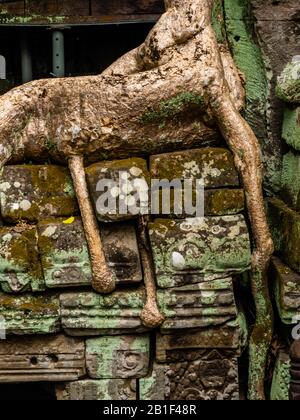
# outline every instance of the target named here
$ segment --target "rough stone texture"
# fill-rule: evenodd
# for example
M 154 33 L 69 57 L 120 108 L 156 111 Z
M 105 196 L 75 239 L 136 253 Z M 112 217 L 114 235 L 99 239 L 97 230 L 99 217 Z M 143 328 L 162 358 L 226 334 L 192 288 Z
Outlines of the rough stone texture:
M 46 284 L 48 288 L 65 287 L 70 287 L 86 285 L 91 285 L 92 276 L 89 253 L 81 220 L 78 218 L 71 218 L 69 219 L 59 219 L 43 221 L 39 223 L 39 247 Z M 142 281 L 142 274 L 135 229 L 133 225 L 115 224 L 108 227 L 103 226 L 101 230 L 105 254 L 109 265 L 116 275 L 117 283 L 136 283 Z
M 86 173 L 91 197 L 98 220 L 103 222 L 129 220 L 141 213 L 134 211 L 134 204 L 142 207 L 144 201 L 146 213 L 148 212 L 148 188 L 149 176 L 146 161 L 139 158 L 131 158 L 129 159 L 97 163 L 87 168 Z M 107 204 L 106 200 L 111 200 L 112 206 L 112 213 L 104 213 L 102 209 L 107 209 Z M 97 183 L 104 180 L 110 180 L 111 184 L 100 185 Z M 136 195 L 138 199 L 134 200 Z M 126 210 L 122 211 L 123 207 Z
M 137 336 L 127 335 L 122 336 L 104 337 L 86 340 L 86 360 L 88 375 L 94 379 L 116 379 L 139 378 L 146 376 L 148 373 L 150 361 L 150 339 L 149 335 L 141 335 Z
M 158 290 L 157 294 L 159 306 L 162 314 L 167 318 L 161 327 L 161 332 L 167 334 L 177 330 L 182 330 L 209 327 L 220 325 L 231 319 L 236 318 L 237 314 L 233 291 L 232 278 L 225 278 L 202 283 L 165 290 Z
M 251 258 L 250 241 L 247 227 L 243 215 L 232 216 L 200 218 L 181 220 L 168 220 L 158 219 L 153 223 L 149 223 L 149 232 L 156 270 L 158 286 L 165 288 L 211 280 L 218 277 L 224 278 L 224 273 L 240 273 L 246 271 L 250 268 Z
M 58 296 L 52 294 L 50 295 L 34 296 L 27 294 L 19 296 L 13 296 L 2 293 L 0 293 L 0 316 L 4 318 L 5 322 L 6 332 L 8 334 L 20 335 L 35 334 L 47 334 L 57 332 L 60 330 L 60 309 Z
M 0 383 L 29 382 L 51 381 L 55 382 L 60 381 L 71 381 L 76 380 L 85 375 L 85 346 L 83 340 L 71 338 L 64 335 L 55 335 L 55 336 L 16 338 L 12 338 L 0 341 Z
M 295 108 L 287 108 L 285 109 L 283 125 L 282 134 L 283 139 L 285 140 L 287 144 L 294 148 L 295 150 L 300 151 L 300 107 Z
M 289 391 L 290 400 L 295 401 L 299 401 L 300 399 L 300 379 L 299 381 L 300 375 L 300 340 L 295 340 L 291 346 L 290 351 L 291 366 L 290 373 L 291 377 L 290 386 L 290 393 Z
M 290 375 L 290 358 L 288 352 L 284 351 L 285 350 L 280 350 L 277 358 L 274 372 L 273 376 L 271 392 L 271 400 L 275 401 L 276 400 L 282 401 L 285 400 L 289 400 L 289 389 L 291 376 Z
M 283 158 L 282 183 L 281 197 L 286 203 L 296 210 L 300 212 L 300 153 L 296 153 L 292 151 L 288 152 L 290 153 L 285 154 Z
M 55 216 L 60 217 L 67 217 L 76 214 L 78 211 L 77 202 L 74 194 L 72 182 L 67 168 L 51 165 L 44 166 L 38 165 L 19 165 L 15 166 L 7 166 L 3 168 L 0 184 L 0 194 L 1 214 L 4 222 L 15 223 L 21 220 L 25 220 L 31 222 L 36 222 L 41 219 Z
M 281 153 L 279 129 L 282 127 L 277 126 L 276 137 L 273 137 L 273 133 L 268 133 L 267 127 L 268 125 L 267 104 L 268 96 L 268 83 L 264 59 L 261 49 L 257 42 L 254 32 L 254 23 L 252 20 L 253 16 L 250 12 L 250 2 L 242 0 L 224 0 L 224 14 L 225 18 L 226 34 L 235 63 L 240 71 L 245 82 L 246 98 L 245 118 L 255 133 L 260 143 L 263 155 L 265 176 L 264 180 L 265 186 L 268 190 L 278 190 L 280 181 L 278 174 L 281 163 Z M 254 2 L 251 0 L 251 6 Z
M 182 181 L 185 179 L 202 179 L 205 188 L 239 187 L 239 179 L 237 171 L 234 165 L 233 156 L 228 150 L 221 148 L 203 148 L 199 149 L 189 150 L 181 152 L 169 153 L 153 156 L 150 159 L 150 170 L 151 178 L 160 180 L 164 179 L 173 180 L 178 179 Z
M 273 257 L 272 259 L 270 272 L 272 276 L 275 289 L 275 294 L 277 306 L 282 322 L 286 324 L 292 324 L 298 321 L 300 312 L 300 275 L 294 272 L 277 257 Z
M 136 400 L 136 380 L 108 379 L 106 380 L 86 380 L 67 383 L 63 385 L 57 385 L 56 390 L 56 395 L 58 400 L 100 400 L 110 401 L 123 400 Z
M 254 19 L 255 30 L 259 45 L 261 47 L 266 69 L 266 73 L 269 83 L 268 89 L 269 93 L 269 101 L 267 104 L 268 139 L 265 140 L 266 146 L 270 152 L 270 160 L 266 160 L 267 166 L 274 167 L 279 175 L 279 162 L 281 150 L 281 136 L 283 105 L 281 101 L 276 97 L 275 92 L 278 77 L 282 72 L 288 62 L 299 53 L 299 37 L 300 33 L 299 14 L 299 4 L 298 0 L 273 1 L 250 0 L 252 10 L 250 16 Z M 275 158 L 277 163 L 275 167 L 272 163 Z M 252 76 L 256 77 L 255 72 Z
M 182 331 L 168 335 L 157 333 L 156 338 L 156 361 L 159 363 L 166 363 L 172 359 L 172 353 L 174 350 L 181 351 L 183 359 L 187 348 L 188 349 L 230 349 L 235 350 L 237 356 L 239 355 L 241 346 L 243 340 L 241 327 L 238 321 L 234 320 L 220 326 L 216 326 L 212 328 L 203 328 L 193 332 L 185 333 Z M 188 362 L 189 353 L 188 351 L 186 354 L 186 359 Z
M 299 104 L 300 102 L 300 56 L 295 56 L 293 60 L 285 67 L 282 73 L 278 79 L 277 90 L 277 94 L 279 98 L 287 102 Z M 300 26 L 299 24 L 298 29 L 299 31 Z
M 300 214 L 287 207 L 282 201 L 275 198 L 268 199 L 268 213 L 271 230 L 275 245 L 276 250 L 279 251 L 284 261 L 294 270 L 300 273 Z
M 81 220 L 77 218 L 67 219 L 58 219 L 40 222 L 38 227 L 39 231 L 39 238 L 38 242 L 46 285 L 50 288 L 78 286 L 85 285 L 90 285 L 92 277 L 88 250 Z
M 110 224 L 109 226 L 103 225 L 101 227 L 101 234 L 106 258 L 111 269 L 115 272 L 117 283 L 126 283 L 130 284 L 142 282 L 143 277 L 139 252 L 136 233 L 135 226 L 130 224 L 119 223 L 121 224 Z
M 76 336 L 111 335 L 116 335 L 124 333 L 135 333 L 144 332 L 145 328 L 143 327 L 139 316 L 144 304 L 145 297 L 143 288 L 138 289 L 118 290 L 110 295 L 105 296 L 90 292 L 65 293 L 60 295 L 62 323 L 62 326 L 67 334 Z
M 204 350 L 202 351 L 186 351 L 185 353 L 189 354 L 189 361 L 181 360 L 181 353 L 173 352 L 173 363 L 169 363 L 165 365 L 160 365 L 154 364 L 152 375 L 146 378 L 140 380 L 140 399 L 145 400 L 153 400 L 157 399 L 164 400 L 239 400 L 238 365 L 237 358 L 229 351 Z
M 38 292 L 45 290 L 45 284 L 43 276 L 41 264 L 39 258 L 37 246 L 37 233 L 36 228 L 30 226 L 22 227 L 4 227 L 0 228 L 0 287 L 5 292 L 10 293 L 23 292 L 27 291 Z

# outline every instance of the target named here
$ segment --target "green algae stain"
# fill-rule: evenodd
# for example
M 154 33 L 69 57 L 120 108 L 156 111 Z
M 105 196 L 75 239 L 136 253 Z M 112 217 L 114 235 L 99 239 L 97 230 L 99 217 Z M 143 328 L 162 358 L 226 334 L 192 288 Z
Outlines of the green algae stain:
M 161 102 L 158 109 L 152 109 L 145 113 L 141 118 L 140 122 L 143 124 L 150 124 L 157 123 L 161 126 L 167 121 L 181 114 L 185 110 L 187 106 L 192 107 L 198 108 L 202 108 L 204 104 L 204 100 L 200 95 L 190 92 L 184 92 L 168 100 Z

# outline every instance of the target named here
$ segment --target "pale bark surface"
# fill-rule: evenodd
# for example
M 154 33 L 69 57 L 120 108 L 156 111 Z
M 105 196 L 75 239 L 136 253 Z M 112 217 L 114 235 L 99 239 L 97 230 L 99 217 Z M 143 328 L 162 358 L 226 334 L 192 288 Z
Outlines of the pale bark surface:
M 273 247 L 263 204 L 262 177 L 262 166 L 259 146 L 255 135 L 239 113 L 244 101 L 244 93 L 238 73 L 225 45 L 218 45 L 211 23 L 211 11 L 214 0 L 167 0 L 166 5 L 167 9 L 142 46 L 127 54 L 99 76 L 37 81 L 13 90 L 0 99 L 0 165 L 12 158 L 18 162 L 38 156 L 65 162 L 76 155 L 91 161 L 113 156 L 121 157 L 130 155 L 157 153 L 165 150 L 184 149 L 206 144 L 218 139 L 218 127 L 234 154 L 236 163 L 243 180 L 254 241 L 254 250 L 252 264 L 252 287 L 257 306 L 257 320 L 250 347 L 250 398 L 264 399 L 264 372 L 272 325 L 272 311 L 269 301 L 266 272 Z M 80 191 L 84 184 L 74 165 L 73 176 L 86 227 L 91 216 L 80 198 Z M 91 256 L 99 254 L 95 247 L 99 246 L 99 236 L 94 244 L 90 241 Z

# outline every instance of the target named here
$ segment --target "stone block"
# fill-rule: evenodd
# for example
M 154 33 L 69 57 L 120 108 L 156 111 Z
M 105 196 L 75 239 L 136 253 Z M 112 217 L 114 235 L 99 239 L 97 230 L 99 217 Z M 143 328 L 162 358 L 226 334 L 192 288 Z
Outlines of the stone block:
M 291 366 L 289 354 L 284 350 L 280 350 L 277 358 L 273 375 L 271 391 L 271 400 L 276 401 L 276 400 L 281 401 L 285 401 L 289 400 L 289 392 L 291 376 L 290 373 L 290 368 Z
M 235 351 L 237 356 L 239 355 L 242 342 L 241 336 L 242 334 L 241 327 L 238 320 L 232 320 L 223 325 L 207 328 L 203 328 L 198 330 L 186 333 L 182 331 L 170 334 L 162 334 L 158 332 L 156 335 L 156 361 L 159 363 L 165 363 L 172 360 L 172 354 L 175 350 L 177 353 L 181 352 L 183 358 L 186 353 L 186 360 L 188 361 L 189 354 L 188 349 L 209 349 L 213 348 L 218 349 L 230 349 Z
M 271 230 L 276 250 L 276 251 L 280 252 L 282 260 L 287 264 L 295 271 L 300 273 L 300 214 L 297 212 L 289 208 L 285 203 L 280 200 L 275 198 L 267 199 L 268 207 L 268 217 Z
M 47 220 L 39 223 L 39 247 L 46 284 L 48 288 L 69 287 L 91 285 L 92 274 L 88 249 L 82 223 L 78 217 L 65 220 L 63 219 Z M 109 265 L 116 275 L 117 283 L 137 283 L 142 281 L 142 272 L 135 229 L 133 225 L 129 224 L 115 224 L 108 226 L 102 226 L 101 231 L 103 242 L 105 255 Z
M 146 376 L 148 372 L 150 361 L 150 335 L 122 335 L 124 336 L 104 337 L 86 340 L 86 360 L 88 375 L 94 379 L 115 379 L 140 378 Z
M 300 102 L 300 56 L 295 56 L 291 62 L 287 65 L 278 79 L 277 84 L 277 96 L 281 99 L 287 102 L 299 104 Z
M 295 150 L 300 151 L 300 107 L 295 108 L 287 108 L 285 109 L 283 125 L 282 136 L 286 143 L 295 149 Z
M 35 227 L 29 226 L 24 226 L 20 227 L 0 227 L 0 288 L 7 293 L 13 293 L 29 291 L 38 292 L 45 290 L 45 284 L 41 264 L 39 258 L 37 246 L 37 232 Z
M 57 400 L 96 400 L 100 401 L 105 400 L 105 401 L 130 400 L 136 400 L 136 381 L 128 379 L 109 379 L 105 380 L 84 380 L 58 385 L 56 387 L 56 392 Z
M 62 326 L 67 334 L 74 336 L 114 335 L 126 333 L 136 333 L 145 332 L 145 328 L 142 325 L 139 315 L 144 305 L 145 297 L 144 288 L 130 289 L 117 290 L 109 295 L 101 295 L 90 292 L 86 292 L 64 293 L 60 295 L 62 323 Z
M 91 198 L 98 220 L 104 222 L 121 221 L 134 218 L 141 214 L 148 214 L 149 186 L 149 176 L 146 161 L 139 158 L 130 158 L 130 159 L 111 161 L 106 161 L 94 164 L 86 169 L 87 180 Z
M 281 196 L 283 200 L 295 210 L 300 211 L 300 153 L 295 153 L 291 151 L 283 156 L 283 166 L 281 180 Z
M 173 362 L 162 365 L 154 364 L 152 374 L 145 378 L 139 380 L 140 400 L 239 400 L 239 388 L 238 359 L 229 351 L 219 351 L 210 349 L 201 351 L 186 351 L 189 355 L 189 361 L 183 360 L 174 351 L 173 358 Z
M 251 264 L 251 254 L 249 232 L 244 218 L 241 214 L 234 216 L 212 217 L 180 220 L 172 220 L 158 219 L 149 224 L 149 234 L 154 258 L 157 280 L 159 287 L 166 288 L 212 280 L 216 278 L 224 278 L 224 274 L 241 273 L 247 271 Z
M 0 188 L 0 194 L 1 214 L 4 221 L 10 223 L 16 223 L 22 220 L 31 222 L 35 222 L 48 217 L 68 217 L 78 213 L 78 208 L 72 182 L 67 168 L 51 165 L 44 166 L 38 165 L 17 165 L 15 166 L 5 166 L 1 175 Z
M 235 168 L 232 153 L 226 149 L 220 148 L 202 148 L 179 152 L 169 153 L 151 156 L 150 161 L 150 174 L 152 179 L 162 180 L 166 179 L 170 181 L 178 179 L 182 181 L 186 179 L 202 179 L 205 188 L 237 187 L 240 185 L 237 171 Z
M 69 219 L 60 219 L 41 221 L 38 226 L 39 234 L 38 243 L 43 269 L 46 284 L 48 288 L 67 287 L 87 285 L 91 285 L 92 276 L 88 249 L 82 223 L 79 218 L 73 218 Z
M 72 338 L 62 335 L 44 336 L 14 338 L 0 341 L 0 383 L 40 382 L 50 381 L 52 382 L 76 380 L 85 375 L 85 346 L 83 340 Z
M 233 290 L 232 278 L 225 278 L 181 287 L 163 290 L 158 290 L 157 295 L 160 309 L 166 318 L 165 322 L 161 325 L 161 332 L 168 335 L 174 331 L 181 330 L 204 328 L 222 325 L 228 321 L 236 318 L 237 314 Z
M 0 293 L 0 317 L 3 318 L 3 323 L 7 334 L 20 335 L 47 334 L 58 332 L 60 329 L 60 308 L 58 296 L 54 294 L 34 296 L 29 294 L 13 296 L 2 293 Z
M 282 322 L 289 325 L 298 322 L 300 319 L 300 275 L 294 272 L 277 257 L 272 257 L 270 272 L 272 276 L 275 292 L 276 303 Z

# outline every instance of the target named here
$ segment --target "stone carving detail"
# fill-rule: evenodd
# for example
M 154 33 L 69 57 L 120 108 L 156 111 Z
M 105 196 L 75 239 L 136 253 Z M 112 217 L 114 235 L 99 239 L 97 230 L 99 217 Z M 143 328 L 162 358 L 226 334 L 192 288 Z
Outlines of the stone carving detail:
M 24 335 L 39 334 L 47 334 L 57 332 L 60 330 L 60 308 L 58 296 L 54 294 L 38 296 L 34 296 L 27 294 L 19 296 L 11 296 L 0 292 L 0 316 L 3 317 L 6 331 L 6 334 Z
M 7 293 L 13 292 L 14 293 L 27 291 L 40 292 L 45 290 L 45 284 L 43 276 L 42 269 L 38 254 L 37 245 L 37 233 L 35 228 L 29 226 L 23 227 L 0 228 L 0 285 L 3 291 Z
M 86 354 L 87 368 L 89 376 L 94 379 L 102 379 L 113 378 L 117 379 L 140 378 L 147 375 L 150 361 L 150 337 L 147 335 L 134 336 L 126 335 L 122 336 L 110 337 L 104 337 L 86 340 Z
M 145 297 L 143 288 L 138 289 L 118 290 L 110 295 L 105 296 L 90 292 L 64 293 L 60 295 L 62 323 L 62 326 L 67 334 L 78 336 L 101 335 L 116 335 L 124 333 L 138 333 L 147 330 L 143 326 L 139 315 L 143 307 Z
M 186 352 L 186 361 L 188 361 L 190 356 L 188 349 L 229 349 L 234 350 L 236 355 L 239 355 L 242 342 L 242 333 L 241 326 L 238 320 L 233 320 L 224 325 L 201 329 L 187 333 L 181 331 L 177 333 L 167 334 L 156 333 L 156 358 L 157 362 L 162 363 L 170 362 L 172 359 L 172 353 L 176 350 L 177 352 L 182 351 L 182 357 Z
M 136 381 L 127 379 L 109 379 L 105 380 L 85 380 L 67 383 L 63 385 L 57 385 L 56 390 L 56 395 L 58 400 L 113 400 L 136 400 Z
M 70 219 L 59 219 L 44 221 L 39 223 L 39 248 L 47 287 L 51 288 L 62 287 L 71 287 L 85 285 L 91 285 L 92 274 L 88 250 L 82 223 L 79 218 L 72 218 Z M 109 227 L 102 226 L 102 234 L 105 254 L 109 265 L 115 272 L 118 283 L 136 283 L 142 281 L 142 274 L 135 229 L 133 225 L 123 225 L 115 224 Z
M 158 398 L 168 400 L 239 400 L 238 361 L 234 353 L 227 351 L 208 350 L 196 351 L 192 351 L 184 350 L 184 360 L 181 352 L 173 352 L 172 357 L 172 362 L 165 365 L 159 365 L 155 364 L 151 377 L 140 380 L 140 398 L 150 400 Z M 187 355 L 189 360 L 185 360 Z
M 277 306 L 282 322 L 289 325 L 295 323 L 299 319 L 300 309 L 300 274 L 296 273 L 292 270 L 286 265 L 277 257 L 273 257 L 271 264 L 271 273 L 275 281 L 275 294 Z
M 163 288 L 179 286 L 186 284 L 197 283 L 202 280 L 209 281 L 215 278 L 224 278 L 224 273 L 237 273 L 246 271 L 250 268 L 251 256 L 249 234 L 244 218 L 241 214 L 236 216 L 210 217 L 201 219 L 169 220 L 158 219 L 153 223 L 149 223 L 149 231 L 156 270 L 158 285 Z
M 210 327 L 224 324 L 229 320 L 236 318 L 237 314 L 233 291 L 232 278 L 225 278 L 176 288 L 157 291 L 159 306 L 166 319 L 161 327 L 161 331 L 167 334 L 177 330 L 201 328 Z
M 12 338 L 0 341 L 0 383 L 16 382 L 59 381 L 71 381 L 76 380 L 85 375 L 85 346 L 83 340 L 71 338 L 64 335 L 20 338 Z
M 36 222 L 41 219 L 54 216 L 59 217 L 71 216 L 78 212 L 78 208 L 71 179 L 67 168 L 51 165 L 44 166 L 38 165 L 22 165 L 18 166 L 7 166 L 3 168 L 0 184 L 0 192 L 1 214 L 4 221 L 11 223 L 16 223 L 21 220 L 25 220 L 31 222 Z

